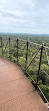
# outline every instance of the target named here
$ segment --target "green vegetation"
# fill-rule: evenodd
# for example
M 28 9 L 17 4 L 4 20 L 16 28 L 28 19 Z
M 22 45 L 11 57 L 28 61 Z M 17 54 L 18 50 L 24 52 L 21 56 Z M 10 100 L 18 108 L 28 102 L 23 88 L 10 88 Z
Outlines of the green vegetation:
M 16 62 L 17 62 L 18 59 L 18 62 L 19 66 L 21 63 L 21 67 L 22 65 L 25 70 L 25 63 L 27 68 L 27 73 L 29 73 L 29 74 L 34 80 L 36 83 L 37 78 L 39 63 L 40 58 L 41 46 L 39 46 L 44 42 L 45 45 L 49 47 L 49 36 L 35 35 L 24 35 L 18 34 L 20 35 L 16 34 L 0 34 L 0 55 L 1 57 L 3 52 L 3 57 L 4 57 L 11 60 L 11 61 Z M 49 72 L 49 67 L 47 59 L 46 54 L 46 50 L 47 52 L 48 56 L 49 54 L 49 49 L 46 49 L 47 50 L 43 49 L 42 60 L 40 74 L 39 79 L 39 83 L 38 81 L 39 86 L 45 95 L 48 101 L 49 101 L 49 74 L 48 76 Z M 28 38 L 31 42 L 34 42 L 40 44 L 40 45 L 37 45 L 33 43 L 28 42 L 28 50 L 27 61 L 27 65 L 26 62 L 26 58 L 27 46 L 27 42 Z M 33 83 L 32 81 L 29 76 L 28 79 L 35 85 L 34 81 Z M 17 37 L 18 39 L 18 51 L 17 48 Z M 1 45 L 1 36 L 2 38 L 2 48 Z M 18 58 L 17 57 L 17 50 L 18 52 Z M 10 38 L 10 43 L 9 40 L 9 36 Z M 39 93 L 41 96 L 40 92 Z M 41 97 L 43 98 L 42 95 Z M 44 98 L 43 100 L 45 101 Z M 35 54 L 37 53 L 37 55 Z M 23 40 L 20 40 L 21 39 Z M 24 40 L 26 41 L 23 41 Z M 35 56 L 36 55 L 36 58 Z

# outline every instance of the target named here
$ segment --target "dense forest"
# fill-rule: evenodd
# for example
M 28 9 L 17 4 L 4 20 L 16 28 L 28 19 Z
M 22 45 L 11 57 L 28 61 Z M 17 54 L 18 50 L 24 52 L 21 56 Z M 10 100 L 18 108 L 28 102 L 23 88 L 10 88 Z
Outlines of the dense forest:
M 0 37 L 0 56 L 4 56 L 2 57 L 9 59 L 14 62 L 18 62 L 19 65 L 23 67 L 21 68 L 25 70 L 25 67 L 27 72 L 30 76 L 28 76 L 28 78 L 34 85 L 35 83 L 33 82 L 35 81 L 36 83 L 37 79 L 38 72 L 40 59 L 41 49 L 42 43 L 44 43 L 44 46 L 42 54 L 41 66 L 39 78 L 38 84 L 41 89 L 49 102 L 49 63 L 48 65 L 49 59 L 49 48 L 45 48 L 48 47 L 49 47 L 49 35 L 43 35 L 45 34 L 41 35 L 33 35 L 29 34 L 31 35 L 27 34 L 29 35 L 25 34 L 2 34 L 1 32 Z M 43 99 L 45 102 L 45 100 L 39 91 L 38 89 L 38 91 L 39 93 Z M 30 79 L 33 78 L 34 81 L 33 81 Z M 27 61 L 26 58 L 26 53 L 27 55 Z M 28 47 L 27 45 L 28 43 Z M 31 75 L 31 78 L 30 77 Z

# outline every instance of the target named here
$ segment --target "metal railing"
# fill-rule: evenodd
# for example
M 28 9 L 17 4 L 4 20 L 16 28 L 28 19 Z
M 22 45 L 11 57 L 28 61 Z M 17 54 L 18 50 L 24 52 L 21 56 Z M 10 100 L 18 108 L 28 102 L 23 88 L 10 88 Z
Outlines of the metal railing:
M 21 65 L 23 69 L 25 72 L 25 73 L 28 77 L 29 78 L 30 77 L 33 82 L 33 83 L 38 91 L 38 88 L 40 92 L 44 98 L 47 103 L 48 103 L 49 99 L 49 97 L 48 99 L 42 90 L 41 85 L 43 85 L 44 87 L 44 85 L 48 86 L 49 88 L 48 84 L 49 86 L 49 83 L 45 81 L 45 83 L 42 81 L 44 81 L 41 75 L 42 74 L 44 74 L 44 77 L 48 77 L 49 79 L 49 67 L 47 61 L 46 62 L 44 61 L 46 56 L 45 52 L 45 48 L 46 48 L 48 53 L 49 53 L 49 47 L 44 46 L 44 44 L 41 45 L 33 42 L 28 41 L 30 40 L 27 41 L 22 39 L 11 38 L 3 39 L 5 38 L 0 38 L 0 56 L 6 57 L 7 58 L 15 62 L 17 62 L 17 64 Z M 43 69 L 42 66 L 46 67 L 45 66 L 45 62 L 47 67 L 47 70 Z M 43 57 L 44 59 L 43 61 Z

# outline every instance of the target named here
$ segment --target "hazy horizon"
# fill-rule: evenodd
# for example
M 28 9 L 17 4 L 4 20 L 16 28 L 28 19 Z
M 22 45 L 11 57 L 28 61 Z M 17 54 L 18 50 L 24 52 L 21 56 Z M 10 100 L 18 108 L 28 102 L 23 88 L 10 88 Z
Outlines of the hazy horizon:
M 13 32 L 15 33 L 11 32 L 0 32 L 0 34 L 13 34 L 24 35 L 38 35 L 45 36 L 49 36 L 49 34 L 42 34 L 44 33 L 39 34 L 27 33 L 19 33 Z

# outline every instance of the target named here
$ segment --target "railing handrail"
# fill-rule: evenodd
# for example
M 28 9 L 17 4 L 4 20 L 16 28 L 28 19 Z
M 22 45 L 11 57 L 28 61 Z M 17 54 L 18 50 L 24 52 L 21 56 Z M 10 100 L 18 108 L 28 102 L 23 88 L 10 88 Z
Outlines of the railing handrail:
M 29 40 L 25 40 L 18 38 L 18 39 L 23 41 L 26 42 L 28 41 L 29 42 L 36 45 L 41 47 L 43 45 L 33 42 L 32 40 L 32 42 L 28 39 Z M 49 47 L 45 46 L 43 46 L 44 48 L 49 49 Z M 2 38 L 4 37 L 0 37 L 0 39 Z M 17 39 L 16 37 L 15 39 Z M 14 37 L 13 36 L 13 38 L 14 38 Z

